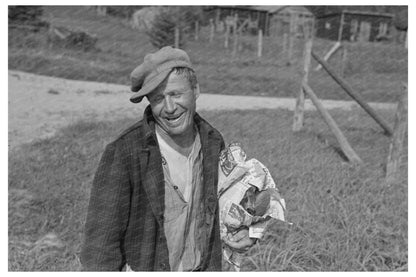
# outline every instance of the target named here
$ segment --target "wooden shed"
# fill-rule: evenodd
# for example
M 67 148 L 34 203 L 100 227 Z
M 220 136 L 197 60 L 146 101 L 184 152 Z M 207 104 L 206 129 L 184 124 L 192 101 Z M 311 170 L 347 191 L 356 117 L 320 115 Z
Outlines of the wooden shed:
M 337 41 L 345 40 L 350 41 L 376 41 L 388 37 L 392 26 L 393 14 L 363 11 L 356 11 L 344 10 L 340 12 L 331 13 L 319 16 L 316 20 L 316 36 L 319 37 Z
M 265 35 L 270 35 L 281 34 L 288 31 L 291 18 L 300 25 L 297 29 L 301 29 L 301 26 L 304 22 L 304 20 L 313 18 L 313 14 L 303 6 L 284 6 L 280 5 L 266 6 L 227 6 L 209 6 L 205 9 L 205 13 L 208 18 L 214 19 L 216 23 L 224 21 L 229 17 L 233 17 L 237 14 L 240 23 L 248 19 L 249 19 L 251 27 L 255 27 L 257 29 L 261 29 Z

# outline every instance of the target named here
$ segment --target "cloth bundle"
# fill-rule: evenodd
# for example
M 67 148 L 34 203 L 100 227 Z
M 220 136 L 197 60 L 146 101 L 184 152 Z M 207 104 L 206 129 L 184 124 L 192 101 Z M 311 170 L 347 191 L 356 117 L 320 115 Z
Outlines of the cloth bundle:
M 220 153 L 218 191 L 220 214 L 220 233 L 222 239 L 231 236 L 244 228 L 248 228 L 250 238 L 262 239 L 270 218 L 273 218 L 284 221 L 285 203 L 278 190 L 275 183 L 266 167 L 256 159 L 251 159 L 246 161 L 247 156 L 239 143 L 232 143 Z M 241 256 L 237 253 L 233 252 L 229 247 L 225 246 L 223 250 L 225 259 L 239 269 L 241 262 Z

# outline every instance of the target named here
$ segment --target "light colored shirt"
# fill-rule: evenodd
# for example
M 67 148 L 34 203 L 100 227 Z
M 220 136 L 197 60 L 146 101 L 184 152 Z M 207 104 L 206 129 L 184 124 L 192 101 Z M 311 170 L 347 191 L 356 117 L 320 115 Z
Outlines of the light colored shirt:
M 165 198 L 164 227 L 169 253 L 169 262 L 172 271 L 190 271 L 196 269 L 200 265 L 201 259 L 201 251 L 197 237 L 196 220 L 198 203 L 202 187 L 202 155 L 200 137 L 197 131 L 190 155 L 186 157 L 167 144 L 156 128 L 156 134 L 162 156 L 162 160 L 165 182 Z

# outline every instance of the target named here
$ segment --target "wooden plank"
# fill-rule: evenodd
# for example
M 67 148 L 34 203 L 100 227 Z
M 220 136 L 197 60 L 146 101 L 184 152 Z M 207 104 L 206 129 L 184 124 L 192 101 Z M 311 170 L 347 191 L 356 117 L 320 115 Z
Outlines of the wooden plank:
M 353 90 L 351 86 L 332 69 L 330 67 L 327 63 L 312 51 L 311 53 L 313 58 L 320 63 L 327 72 L 344 90 L 349 95 L 376 121 L 385 131 L 386 134 L 390 136 L 394 133 L 393 132 L 389 125 L 366 103 L 361 95 L 357 92 Z
M 360 164 L 364 163 L 352 148 L 340 129 L 332 117 L 327 111 L 322 104 L 311 88 L 305 83 L 303 83 L 303 88 L 305 92 L 310 98 L 333 133 L 338 141 L 343 152 L 345 154 L 349 161 L 355 164 Z
M 296 104 L 294 114 L 294 120 L 292 130 L 295 132 L 302 130 L 304 119 L 304 109 L 305 95 L 303 89 L 303 83 L 307 84 L 308 82 L 309 71 L 311 60 L 311 54 L 313 42 L 312 41 L 312 37 L 307 34 L 308 38 L 305 44 L 303 55 L 304 62 L 302 83 L 296 100 Z
M 403 92 L 399 101 L 396 113 L 395 119 L 394 132 L 390 143 L 386 169 L 386 181 L 393 181 L 397 178 L 400 171 L 400 165 L 404 147 L 405 137 L 407 129 L 408 123 L 408 95 L 406 87 Z

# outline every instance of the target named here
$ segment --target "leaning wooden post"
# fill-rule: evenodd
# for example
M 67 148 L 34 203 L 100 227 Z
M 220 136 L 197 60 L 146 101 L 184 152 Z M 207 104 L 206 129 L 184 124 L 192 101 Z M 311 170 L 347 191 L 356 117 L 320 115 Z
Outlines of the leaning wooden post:
M 198 41 L 199 39 L 199 22 L 197 21 L 195 21 L 195 41 Z
M 343 152 L 346 156 L 350 162 L 357 164 L 362 164 L 363 162 L 357 154 L 352 148 L 332 117 L 327 111 L 322 104 L 311 88 L 305 83 L 303 83 L 303 88 L 305 92 L 310 98 L 333 133 L 338 141 Z
M 179 28 L 176 26 L 174 30 L 175 31 L 174 36 L 174 46 L 175 48 L 179 48 Z
M 389 152 L 387 160 L 386 175 L 386 181 L 394 181 L 398 175 L 400 168 L 400 163 L 403 152 L 405 139 L 405 135 L 407 130 L 408 122 L 408 95 L 406 86 L 402 94 L 397 107 L 395 119 L 394 132 L 390 143 Z
M 263 40 L 263 33 L 262 29 L 259 29 L 258 34 L 258 47 L 257 56 L 260 58 L 262 56 Z
M 311 60 L 311 54 L 313 42 L 312 33 L 310 32 L 305 32 L 305 36 L 306 40 L 303 53 L 303 76 L 301 86 L 296 100 L 296 104 L 294 114 L 293 131 L 295 132 L 301 130 L 303 126 L 304 116 L 304 107 L 305 95 L 303 89 L 303 83 L 308 84 L 308 79 L 309 71 Z
M 341 15 L 339 28 L 338 33 L 338 42 L 341 42 L 342 41 L 342 37 L 344 24 L 344 11 L 342 11 Z
M 329 65 L 322 59 L 312 51 L 311 53 L 313 58 L 320 63 L 327 72 L 344 90 L 348 94 L 375 120 L 385 131 L 387 135 L 391 136 L 393 132 L 387 123 L 365 102 L 362 96 L 358 92 L 354 91 L 350 85 L 342 78 L 338 76 L 333 69 L 331 69 Z
M 213 42 L 214 36 L 214 26 L 215 28 L 213 21 L 213 19 L 210 19 L 210 34 L 209 41 L 210 43 Z

